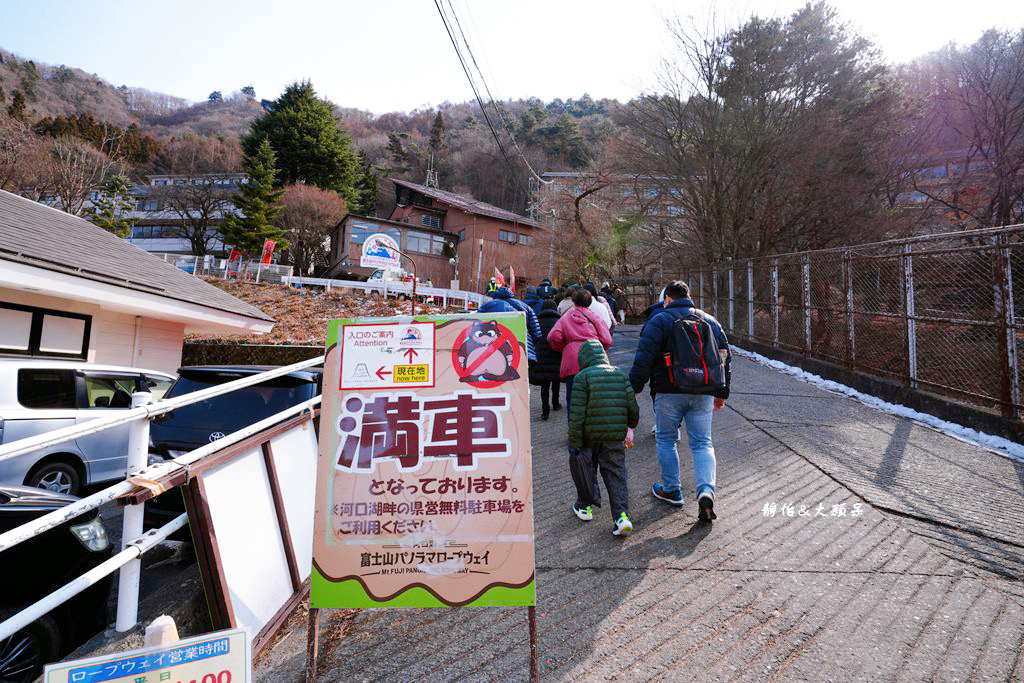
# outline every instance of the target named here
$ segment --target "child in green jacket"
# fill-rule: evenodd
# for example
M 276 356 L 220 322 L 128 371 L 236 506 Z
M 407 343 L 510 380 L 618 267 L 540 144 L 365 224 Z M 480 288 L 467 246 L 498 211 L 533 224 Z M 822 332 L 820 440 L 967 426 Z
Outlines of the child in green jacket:
M 593 518 L 592 505 L 600 506 L 600 490 L 595 479 L 599 469 L 607 489 L 614 526 L 612 533 L 618 537 L 632 532 L 633 525 L 629 515 L 625 445 L 631 445 L 632 431 L 638 423 L 639 411 L 634 392 L 624 373 L 611 364 L 601 343 L 596 340 L 586 340 L 579 348 L 580 371 L 575 377 L 571 399 L 569 427 L 570 467 L 578 495 L 573 511 L 579 519 L 587 521 Z

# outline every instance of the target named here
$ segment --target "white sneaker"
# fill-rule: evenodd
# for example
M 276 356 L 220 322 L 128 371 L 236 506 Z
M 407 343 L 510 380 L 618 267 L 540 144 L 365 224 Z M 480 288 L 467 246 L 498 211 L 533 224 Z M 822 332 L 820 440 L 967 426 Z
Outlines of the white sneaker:
M 572 508 L 575 515 L 582 521 L 589 521 L 593 519 L 592 506 L 588 505 L 581 508 L 574 503 Z
M 626 513 L 622 512 L 616 521 L 612 533 L 616 536 L 625 536 L 632 532 L 633 528 L 632 522 Z

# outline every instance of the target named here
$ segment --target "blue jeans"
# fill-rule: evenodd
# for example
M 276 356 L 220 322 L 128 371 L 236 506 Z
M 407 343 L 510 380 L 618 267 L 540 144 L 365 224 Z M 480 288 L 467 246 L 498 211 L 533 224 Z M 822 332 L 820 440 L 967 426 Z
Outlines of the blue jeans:
M 716 481 L 716 461 L 711 434 L 714 397 L 708 395 L 672 394 L 658 393 L 655 399 L 656 421 L 656 449 L 660 465 L 663 485 L 666 490 L 680 490 L 680 471 L 677 447 L 680 425 L 685 421 L 687 437 L 693 460 L 697 496 L 708 494 L 714 497 Z

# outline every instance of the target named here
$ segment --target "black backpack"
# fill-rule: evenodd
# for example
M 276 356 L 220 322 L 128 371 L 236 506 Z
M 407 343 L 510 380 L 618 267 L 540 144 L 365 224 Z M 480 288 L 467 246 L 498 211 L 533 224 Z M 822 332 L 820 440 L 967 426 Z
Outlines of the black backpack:
M 663 355 L 669 380 L 681 393 L 694 394 L 711 394 L 726 388 L 726 378 L 725 367 L 719 352 L 719 346 L 711 326 L 703 312 L 696 309 L 690 309 L 687 313 L 673 321 L 666 345 L 667 350 Z

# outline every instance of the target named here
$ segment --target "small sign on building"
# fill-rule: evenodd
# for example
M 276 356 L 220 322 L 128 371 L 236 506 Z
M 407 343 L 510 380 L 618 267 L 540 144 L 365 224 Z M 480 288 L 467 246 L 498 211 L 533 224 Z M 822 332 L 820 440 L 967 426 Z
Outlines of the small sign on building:
M 371 268 L 392 268 L 397 269 L 401 267 L 401 257 L 398 244 L 392 237 L 382 233 L 375 233 L 366 237 L 363 243 L 360 258 L 360 267 Z

